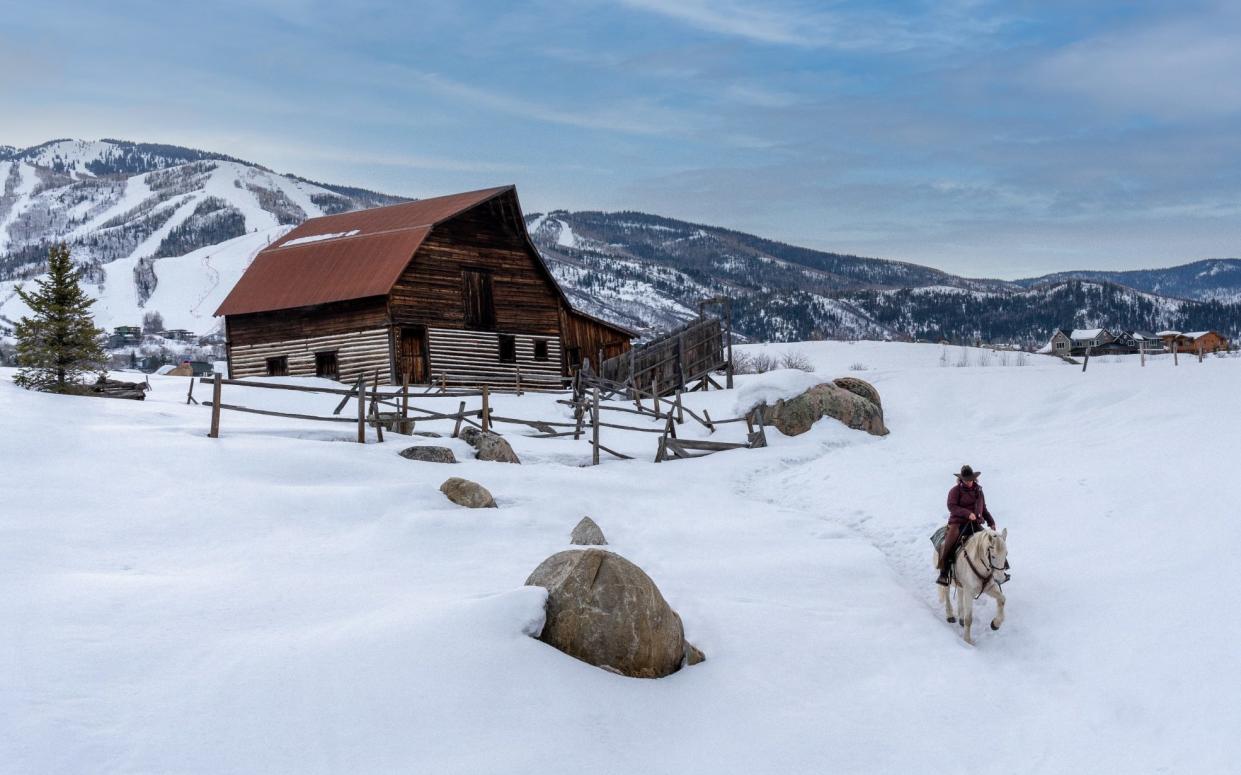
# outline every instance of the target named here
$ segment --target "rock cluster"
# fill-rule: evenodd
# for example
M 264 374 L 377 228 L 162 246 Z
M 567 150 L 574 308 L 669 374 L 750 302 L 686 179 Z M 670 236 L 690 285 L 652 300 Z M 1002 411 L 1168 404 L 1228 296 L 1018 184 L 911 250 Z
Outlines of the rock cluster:
M 577 659 L 625 676 L 648 678 L 664 677 L 680 669 L 683 664 L 696 664 L 704 659 L 702 652 L 685 641 L 681 619 L 665 600 L 655 584 L 642 569 L 621 556 L 602 549 L 590 548 L 563 551 L 548 558 L 531 573 L 525 584 L 547 588 L 546 617 L 540 640 Z
M 482 431 L 476 428 L 469 427 L 461 432 L 460 438 L 476 450 L 475 459 L 488 461 L 512 463 L 520 464 L 520 460 L 507 441 L 501 435 L 488 431 Z
M 587 515 L 582 518 L 572 532 L 570 543 L 574 545 L 606 545 L 607 541 L 600 527 Z
M 458 477 L 448 478 L 439 488 L 451 502 L 469 508 L 497 508 L 494 498 L 487 489 L 475 482 Z
M 447 447 L 431 446 L 413 446 L 400 450 L 399 455 L 407 459 L 427 462 L 442 463 L 457 463 L 453 451 Z
M 884 423 L 883 411 L 877 390 L 871 384 L 856 378 L 839 378 L 833 383 L 822 383 L 793 398 L 778 401 L 773 407 L 763 404 L 756 407 L 766 424 L 774 426 L 787 436 L 794 436 L 806 432 L 822 417 L 833 417 L 851 428 L 865 431 L 873 435 L 884 436 L 889 432 Z

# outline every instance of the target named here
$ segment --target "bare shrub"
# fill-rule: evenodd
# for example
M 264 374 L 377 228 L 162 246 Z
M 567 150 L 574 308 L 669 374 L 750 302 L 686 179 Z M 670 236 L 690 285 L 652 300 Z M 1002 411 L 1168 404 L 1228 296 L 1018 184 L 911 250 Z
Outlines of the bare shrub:
M 743 351 L 734 352 L 734 374 L 761 374 L 780 368 L 780 360 L 776 357 L 765 352 L 752 353 Z
M 980 366 L 987 367 L 991 367 L 993 360 L 993 352 L 988 349 L 984 349 L 979 354 L 978 360 Z
M 1026 366 L 1028 361 L 1027 354 L 1024 352 L 1018 352 L 1016 359 L 1016 366 L 1021 367 Z
M 969 357 L 969 350 L 962 346 L 959 358 L 954 365 L 960 368 L 969 367 L 972 365 Z
M 781 363 L 784 369 L 794 369 L 806 372 L 813 372 L 813 367 L 809 358 L 803 353 L 799 351 L 787 351 L 781 357 Z
M 865 364 L 860 362 L 856 362 L 851 364 L 849 368 L 850 371 L 865 371 L 869 369 Z
M 939 360 L 939 365 L 942 367 L 946 367 L 950 364 L 948 350 L 947 346 L 941 346 L 941 354 Z

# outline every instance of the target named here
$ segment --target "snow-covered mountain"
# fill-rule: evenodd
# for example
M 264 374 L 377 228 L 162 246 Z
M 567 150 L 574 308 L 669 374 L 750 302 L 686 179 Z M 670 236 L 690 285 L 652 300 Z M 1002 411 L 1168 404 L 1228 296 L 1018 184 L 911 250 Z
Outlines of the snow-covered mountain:
M 1158 330 L 1163 328 L 1241 330 L 1241 308 L 1236 299 L 1221 301 L 1176 298 L 1130 288 L 1105 278 L 1089 282 L 1070 276 L 1018 282 L 965 278 L 910 263 L 809 250 L 725 229 L 632 212 L 612 213 L 558 211 L 527 216 L 532 237 L 575 302 L 595 314 L 624 321 L 635 327 L 664 325 L 694 313 L 698 299 L 722 294 L 733 298 L 735 329 L 758 341 L 785 341 L 815 338 L 879 337 L 1043 343 L 1056 325 Z
M 699 300 L 722 295 L 732 298 L 735 331 L 755 341 L 786 341 L 815 338 L 880 337 L 1039 342 L 1057 325 L 1241 330 L 1241 261 L 1227 258 L 1150 272 L 1072 273 L 1016 282 L 967 278 L 911 263 L 811 250 L 735 231 L 637 212 L 554 211 L 527 215 L 530 235 L 573 302 L 583 310 L 648 332 L 696 315 Z M 104 139 L 99 141 L 57 140 L 28 148 L 0 147 L 0 281 L 22 280 L 41 273 L 49 244 L 65 240 L 84 269 L 100 326 L 137 325 L 145 312 L 159 311 L 167 326 L 207 334 L 219 325 L 210 315 L 261 247 L 307 217 L 393 203 L 402 199 L 362 189 L 318 183 L 218 153 L 175 146 Z M 26 311 L 8 281 L 0 284 L 0 335 Z

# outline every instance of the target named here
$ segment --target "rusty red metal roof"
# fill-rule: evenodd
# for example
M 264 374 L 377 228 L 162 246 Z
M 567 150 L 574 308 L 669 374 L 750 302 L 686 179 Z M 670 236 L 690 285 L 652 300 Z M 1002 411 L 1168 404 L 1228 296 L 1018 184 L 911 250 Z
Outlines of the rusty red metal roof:
M 260 252 L 214 314 L 231 315 L 286 309 L 388 294 L 433 226 L 504 193 L 514 191 L 514 186 L 506 186 L 309 219 Z

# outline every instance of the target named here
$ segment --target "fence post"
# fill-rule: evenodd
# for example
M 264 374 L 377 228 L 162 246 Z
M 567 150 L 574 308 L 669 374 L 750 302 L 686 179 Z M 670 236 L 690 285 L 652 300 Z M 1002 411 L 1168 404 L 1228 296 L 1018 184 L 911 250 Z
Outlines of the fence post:
M 221 374 L 214 374 L 211 425 L 209 435 L 210 438 L 219 438 L 220 413 L 220 407 L 222 388 Z
M 186 404 L 190 405 L 191 403 L 196 404 L 198 403 L 193 397 L 194 382 L 198 379 L 192 375 L 191 376 L 187 395 Z
M 1086 351 L 1083 359 L 1082 370 L 1083 374 L 1086 370 L 1090 356 L 1090 350 L 1089 347 Z
M 410 432 L 413 430 L 409 426 L 408 416 L 409 394 L 409 380 L 407 374 L 403 380 L 401 413 L 401 428 L 402 432 Z
M 374 418 L 377 440 L 380 444 L 384 441 L 383 436 L 382 422 L 379 413 L 379 395 L 378 391 L 379 381 L 379 372 L 376 370 L 373 383 L 371 406 L 371 413 Z
M 481 426 L 483 431 L 490 431 L 489 406 L 489 387 L 485 383 L 482 388 Z
M 657 388 L 657 378 L 652 375 L 651 391 L 653 402 L 653 406 L 655 414 L 659 414 L 660 410 L 660 405 L 659 396 Z
M 1198 357 L 1198 361 L 1200 364 L 1203 360 L 1203 349 L 1200 343 L 1197 350 Z
M 682 390 L 678 387 L 676 394 L 675 401 L 677 413 L 677 423 L 679 424 L 684 423 L 684 418 L 682 402 Z
M 1172 349 L 1174 358 L 1174 366 L 1179 365 L 1178 357 L 1179 347 L 1174 341 Z
M 596 385 L 593 390 L 592 413 L 592 465 L 598 466 L 600 461 L 599 440 L 599 389 Z
M 365 445 L 365 378 L 364 373 L 360 374 L 356 383 L 357 395 L 357 442 Z
M 521 377 L 521 368 L 519 364 L 515 368 L 516 392 L 517 396 L 522 396 Z
M 461 426 L 464 416 L 466 406 L 466 402 L 462 400 L 459 405 L 459 408 L 452 436 L 454 438 L 459 438 Z

